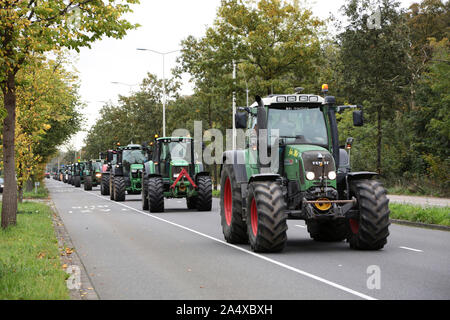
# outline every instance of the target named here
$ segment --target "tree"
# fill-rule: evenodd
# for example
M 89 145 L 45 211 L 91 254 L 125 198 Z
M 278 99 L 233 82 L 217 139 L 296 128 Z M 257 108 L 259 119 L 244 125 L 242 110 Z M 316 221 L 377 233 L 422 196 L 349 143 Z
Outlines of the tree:
M 382 169 L 383 120 L 392 119 L 396 106 L 401 105 L 399 98 L 404 86 L 407 82 L 407 74 L 404 67 L 406 60 L 407 36 L 403 11 L 399 7 L 397 2 L 390 0 L 371 1 L 349 0 L 343 8 L 349 23 L 337 38 L 340 48 L 341 66 L 342 88 L 348 100 L 360 104 L 364 102 L 365 110 L 369 120 L 376 124 L 376 136 L 370 139 L 376 138 L 376 170 L 380 173 Z M 378 6 L 381 18 L 379 26 L 372 26 L 367 22 Z
M 124 14 L 131 11 L 129 4 L 138 3 L 138 0 L 111 1 L 107 2 L 94 0 L 73 0 L 69 2 L 62 0 L 37 1 L 33 0 L 0 0 L 0 84 L 3 94 L 4 107 L 7 111 L 3 123 L 3 141 L 4 175 L 5 185 L 2 206 L 2 219 L 1 223 L 3 228 L 16 223 L 17 201 L 17 183 L 15 177 L 15 130 L 17 95 L 17 73 L 32 60 L 33 54 L 38 54 L 61 48 L 66 48 L 78 50 L 105 36 L 117 38 L 122 38 L 127 31 L 136 27 L 122 18 Z

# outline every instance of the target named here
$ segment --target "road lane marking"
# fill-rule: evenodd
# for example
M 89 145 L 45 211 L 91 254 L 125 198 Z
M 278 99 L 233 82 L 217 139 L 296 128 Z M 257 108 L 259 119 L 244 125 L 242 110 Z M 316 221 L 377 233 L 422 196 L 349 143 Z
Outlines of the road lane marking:
M 225 241 L 216 238 L 184 226 L 143 211 L 126 205 L 120 202 L 116 202 L 106 197 L 101 196 L 88 191 L 80 190 L 104 200 L 110 201 L 116 204 L 127 208 L 137 212 L 141 214 L 155 219 L 169 224 L 188 231 L 217 242 L 266 261 L 291 271 L 318 281 L 338 289 L 342 291 L 346 292 L 367 300 L 378 300 L 378 299 L 364 294 L 331 281 L 294 267 L 288 265 L 254 252 L 229 243 Z
M 423 250 L 416 249 L 402 246 L 398 247 L 400 248 L 412 251 L 419 252 L 423 252 Z
M 294 225 L 301 228 L 306 228 L 306 226 L 300 225 Z

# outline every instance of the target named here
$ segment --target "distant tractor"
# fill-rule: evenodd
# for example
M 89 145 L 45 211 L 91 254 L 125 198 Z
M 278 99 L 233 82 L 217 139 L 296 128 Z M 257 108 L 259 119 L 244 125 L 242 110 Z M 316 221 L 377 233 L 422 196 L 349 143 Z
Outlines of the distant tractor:
M 72 169 L 71 176 L 72 174 L 72 185 L 74 185 L 76 187 L 81 187 L 81 185 L 84 181 L 84 172 L 86 164 L 85 162 L 77 162 L 73 164 Z
M 212 204 L 212 188 L 211 179 L 208 172 L 204 171 L 203 164 L 195 161 L 194 146 L 193 139 L 189 137 L 161 137 L 156 139 L 151 151 L 152 156 L 150 160 L 144 164 L 144 170 L 142 178 L 143 191 L 142 194 L 142 208 L 151 212 L 164 212 L 164 198 L 186 198 L 187 205 L 188 209 L 196 209 L 200 211 L 210 211 Z
M 102 171 L 101 173 L 102 167 L 102 160 L 98 159 L 94 160 L 91 160 L 85 163 L 84 176 L 84 190 L 90 191 L 93 187 L 97 187 L 101 183 Z
M 119 147 L 116 151 L 116 161 L 111 167 L 109 182 L 110 198 L 111 200 L 120 201 L 125 201 L 127 191 L 128 194 L 140 194 L 142 189 L 141 178 L 142 174 L 143 164 L 147 159 L 147 154 L 145 149 L 142 145 L 131 144 L 124 147 Z
M 353 121 L 355 126 L 363 126 L 362 106 L 335 106 L 335 97 L 302 94 L 300 89 L 294 94 L 272 95 L 263 99 L 257 96 L 254 104 L 236 115 L 236 127 L 242 129 L 256 129 L 246 139 L 246 149 L 226 151 L 223 155 L 223 163 L 221 171 L 221 188 L 220 211 L 223 234 L 228 243 L 250 243 L 252 250 L 259 252 L 275 252 L 283 250 L 286 244 L 287 219 L 301 219 L 306 221 L 307 230 L 312 238 L 317 241 L 341 241 L 346 239 L 353 249 L 377 250 L 383 248 L 387 242 L 389 221 L 389 210 L 386 192 L 381 183 L 374 179 L 377 174 L 373 172 L 351 172 L 348 153 L 339 143 L 336 113 L 348 108 L 356 108 L 353 112 Z M 261 159 L 259 150 L 265 155 L 271 152 L 280 155 L 278 164 Z M 351 137 L 347 142 L 347 149 L 351 148 Z M 272 131 L 278 129 L 278 135 Z M 327 92 L 327 85 L 322 88 Z M 263 131 L 257 129 L 269 129 Z
M 104 153 L 100 153 L 100 157 L 103 161 L 103 163 L 101 169 L 101 176 L 100 189 L 101 195 L 110 195 L 110 175 L 112 166 L 116 164 L 117 160 L 117 154 L 115 150 L 109 150 Z

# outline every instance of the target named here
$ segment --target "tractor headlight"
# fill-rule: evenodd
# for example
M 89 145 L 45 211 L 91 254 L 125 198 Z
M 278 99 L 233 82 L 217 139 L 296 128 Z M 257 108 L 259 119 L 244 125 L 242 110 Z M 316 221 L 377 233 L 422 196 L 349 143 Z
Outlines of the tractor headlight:
M 306 172 L 306 178 L 309 180 L 314 180 L 315 176 L 314 172 L 308 171 L 310 172 Z
M 331 180 L 335 180 L 336 178 L 336 172 L 334 171 L 330 171 L 328 174 L 328 178 Z
M 138 170 L 136 169 L 131 170 L 132 173 L 137 173 Z
M 175 173 L 173 176 L 176 180 L 177 177 L 178 179 L 179 173 Z
M 98 178 L 102 177 L 101 176 L 101 173 L 97 173 L 94 175 Z

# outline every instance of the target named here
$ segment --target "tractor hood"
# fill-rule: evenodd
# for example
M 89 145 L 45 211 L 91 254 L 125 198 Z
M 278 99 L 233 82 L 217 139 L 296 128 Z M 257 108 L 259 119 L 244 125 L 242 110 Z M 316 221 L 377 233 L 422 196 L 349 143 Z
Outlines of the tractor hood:
M 171 163 L 172 166 L 189 166 L 189 164 L 186 160 L 182 159 L 172 159 L 170 163 Z
M 136 170 L 141 170 L 142 172 L 143 168 L 143 164 L 132 164 L 131 163 L 130 168 L 131 171 Z
M 323 176 L 328 177 L 329 171 L 336 171 L 334 159 L 331 153 L 325 148 L 315 145 L 286 145 L 285 156 L 284 162 L 286 171 L 291 178 L 297 175 L 296 171 L 300 168 L 299 176 L 302 184 L 308 181 L 310 179 L 306 179 L 306 174 L 310 172 L 314 173 L 314 178 L 311 180 L 317 181 Z M 294 165 L 298 162 L 299 166 Z

